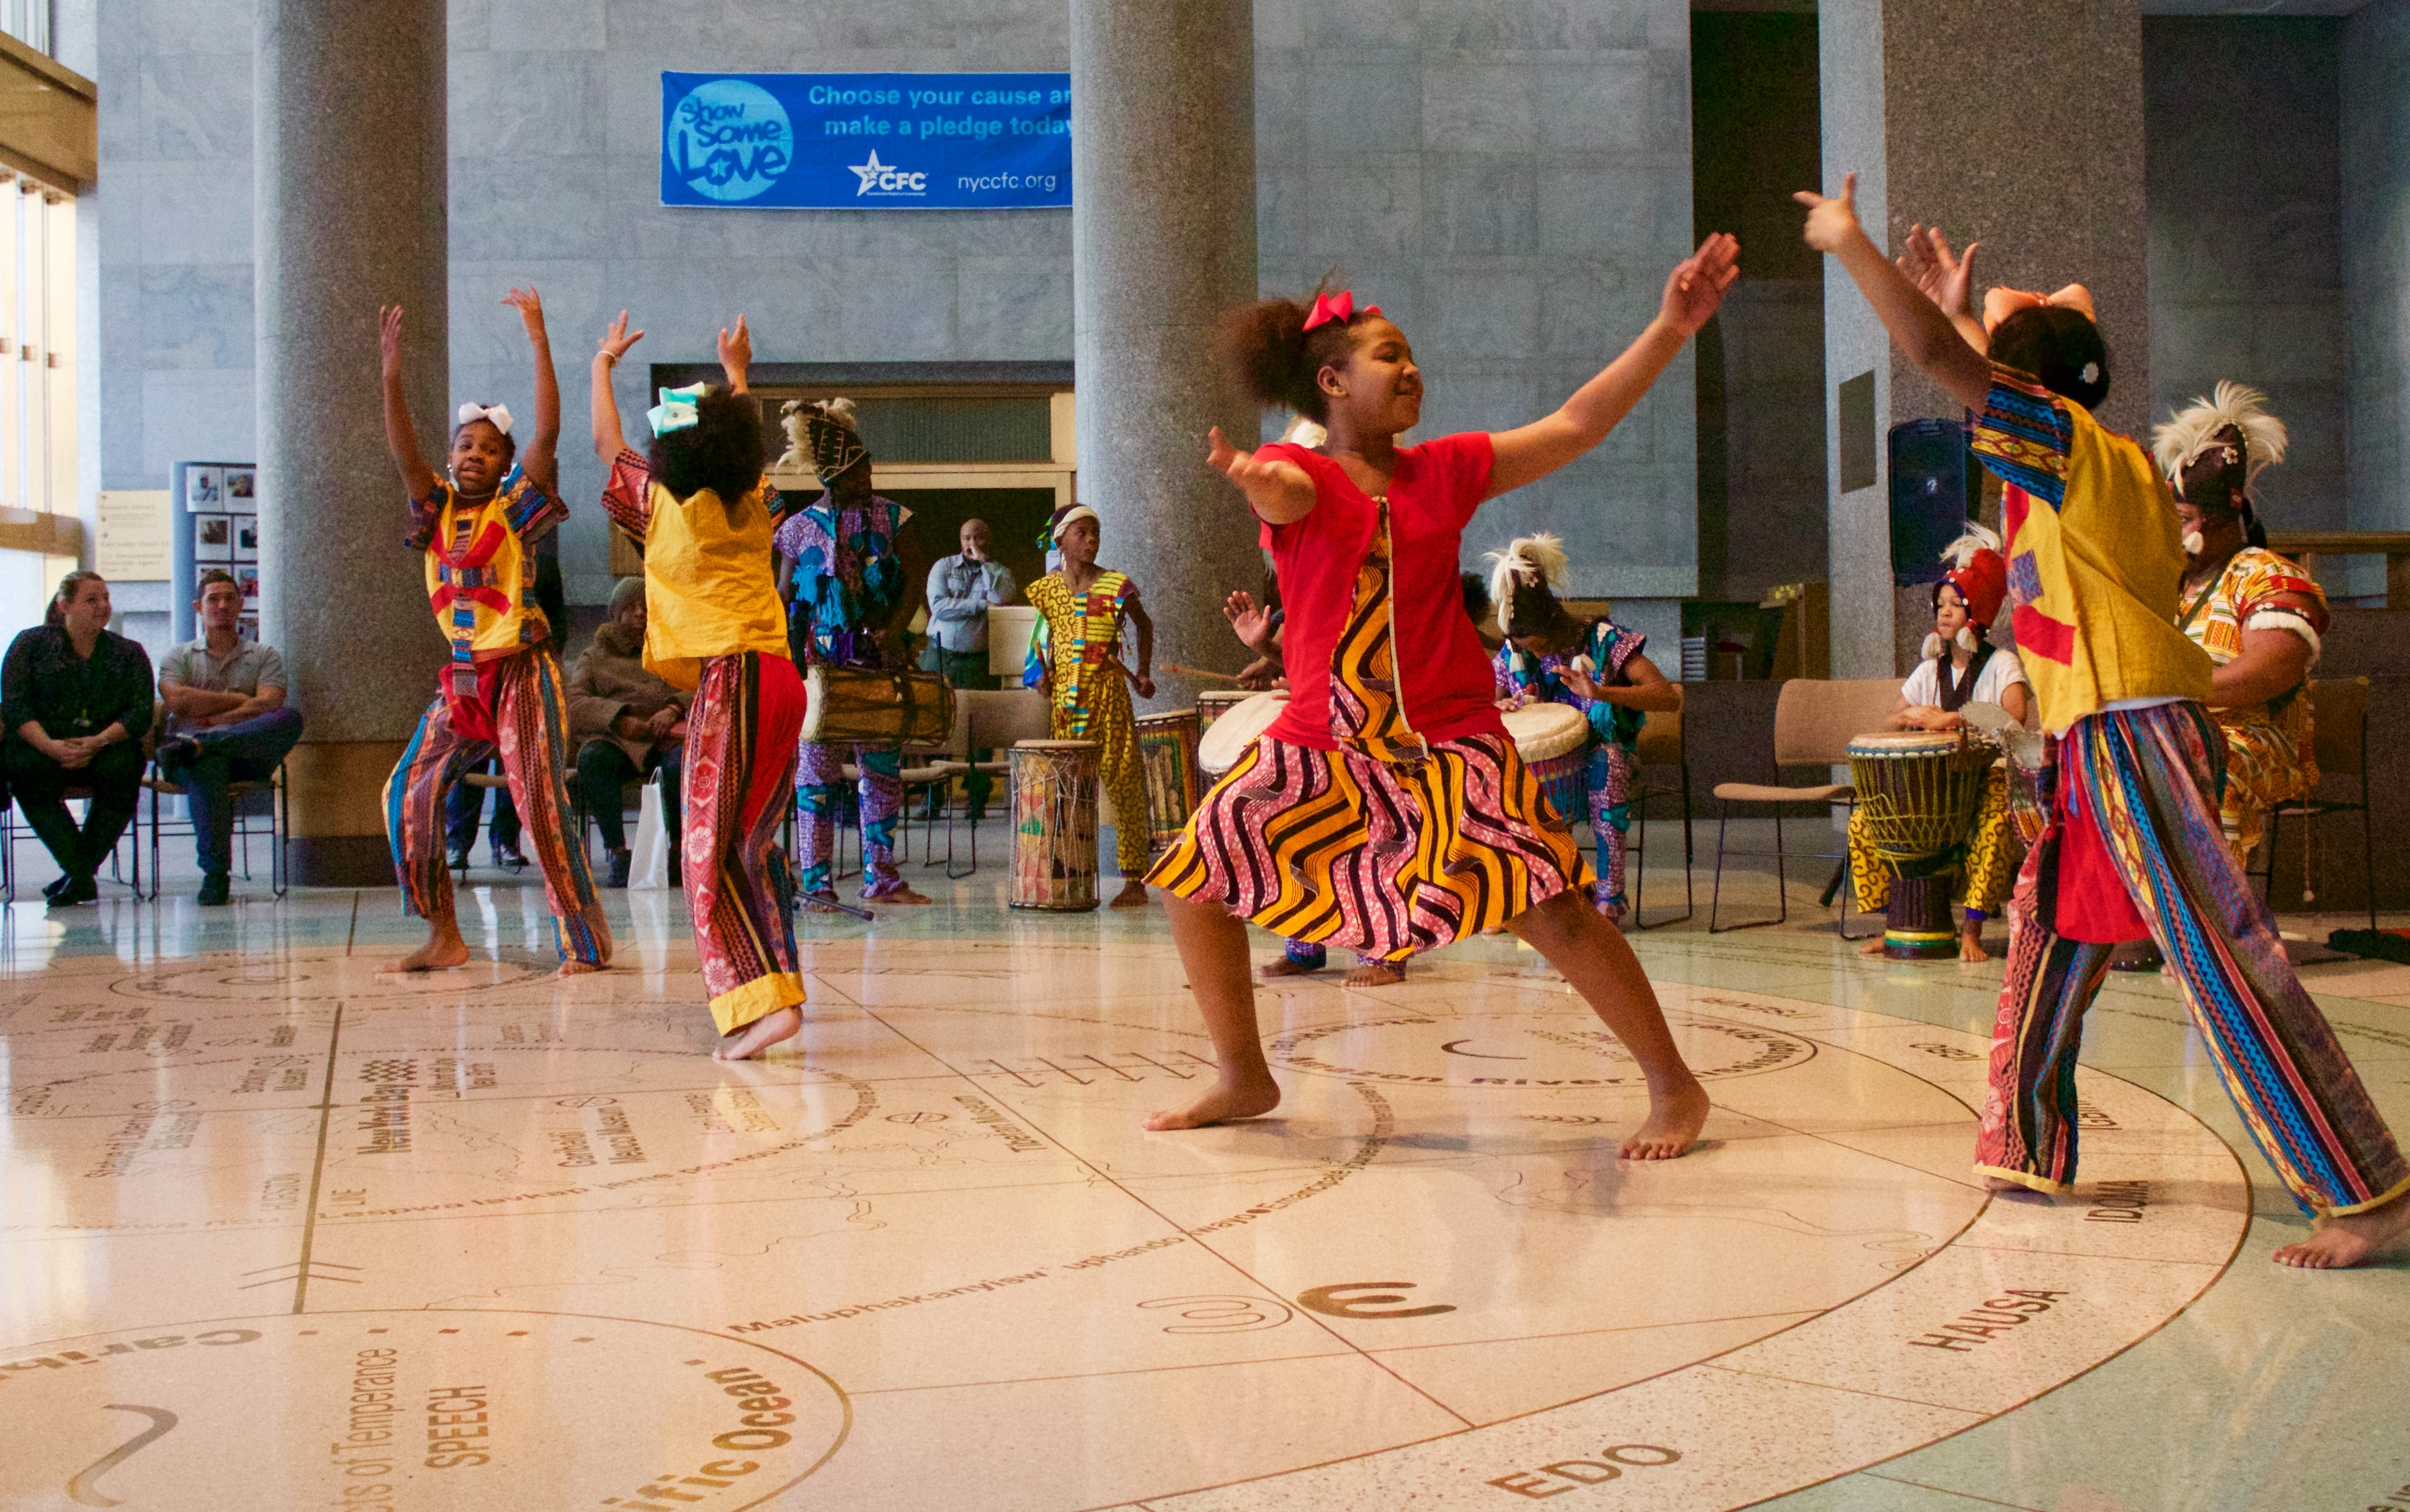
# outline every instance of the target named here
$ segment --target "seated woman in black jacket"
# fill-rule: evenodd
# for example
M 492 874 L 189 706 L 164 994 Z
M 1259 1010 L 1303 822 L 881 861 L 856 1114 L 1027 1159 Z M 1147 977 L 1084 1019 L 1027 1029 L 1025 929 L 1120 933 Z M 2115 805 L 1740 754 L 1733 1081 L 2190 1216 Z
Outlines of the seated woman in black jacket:
M 152 667 L 142 646 L 105 629 L 112 612 L 107 583 L 94 572 L 75 572 L 65 577 L 43 625 L 17 634 L 0 664 L 0 763 L 20 809 L 62 868 L 63 876 L 45 891 L 56 906 L 92 901 L 97 894 L 94 875 L 133 817 L 145 759 L 140 741 L 152 715 Z M 73 787 L 92 790 L 88 813 L 80 833 L 65 806 L 65 793 Z

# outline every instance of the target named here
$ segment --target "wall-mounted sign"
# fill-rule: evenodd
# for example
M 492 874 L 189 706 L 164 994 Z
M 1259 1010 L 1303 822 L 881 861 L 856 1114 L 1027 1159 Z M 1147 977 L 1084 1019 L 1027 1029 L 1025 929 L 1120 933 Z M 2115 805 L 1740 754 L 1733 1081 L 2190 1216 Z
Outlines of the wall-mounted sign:
M 661 203 L 672 206 L 759 209 L 1003 209 L 1067 207 L 1071 202 L 1070 93 L 1068 73 L 695 74 L 662 73 Z

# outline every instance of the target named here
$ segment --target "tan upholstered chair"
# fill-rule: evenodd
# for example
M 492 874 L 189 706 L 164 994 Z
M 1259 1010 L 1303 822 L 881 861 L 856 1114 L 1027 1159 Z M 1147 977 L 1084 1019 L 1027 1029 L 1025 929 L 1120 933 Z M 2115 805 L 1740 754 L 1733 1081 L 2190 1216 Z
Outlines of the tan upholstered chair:
M 1781 784 L 1782 768 L 1804 766 L 1826 768 L 1846 763 L 1848 743 L 1856 734 L 1885 730 L 1900 697 L 1897 678 L 1843 680 L 1793 679 L 1784 684 L 1778 698 L 1773 743 L 1773 770 L 1768 783 L 1724 782 L 1715 788 L 1719 823 L 1716 872 L 1711 899 L 1709 933 L 1782 923 L 1787 920 L 1786 854 L 1780 805 L 1818 803 L 1853 808 L 1856 795 L 1850 784 L 1826 781 L 1799 786 Z M 1771 809 L 1775 823 L 1778 910 L 1775 917 L 1729 926 L 1720 924 L 1720 880 L 1726 854 L 1770 854 L 1730 851 L 1725 841 L 1729 818 L 1757 808 Z M 1838 860 L 1837 882 L 1846 885 L 1846 845 L 1837 852 L 1807 852 L 1807 859 Z
M 2322 815 L 2358 811 L 2361 818 L 2364 877 L 2368 891 L 2369 929 L 2373 933 L 2377 929 L 2372 822 L 2366 752 L 2369 681 L 2367 677 L 2309 681 L 2301 694 L 2311 700 L 2314 724 L 2314 754 L 2321 776 L 2350 776 L 2359 783 L 2358 801 L 2323 799 L 2315 795 L 2278 806 L 2270 815 L 2266 838 L 2268 867 L 2263 874 L 2263 901 L 2272 898 L 2278 835 L 2283 821 L 2289 819 L 2304 822 L 2304 853 L 2316 836 L 2314 821 Z

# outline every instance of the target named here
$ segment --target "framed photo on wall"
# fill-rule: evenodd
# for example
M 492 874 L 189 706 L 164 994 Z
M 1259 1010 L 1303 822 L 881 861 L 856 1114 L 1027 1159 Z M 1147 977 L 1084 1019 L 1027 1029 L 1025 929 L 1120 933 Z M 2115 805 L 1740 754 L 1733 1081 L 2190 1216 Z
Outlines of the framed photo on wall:
M 239 562 L 257 562 L 259 555 L 258 548 L 259 527 L 257 516 L 253 515 L 238 515 L 231 517 L 233 535 L 233 560 Z
M 184 470 L 186 509 L 191 512 L 220 511 L 225 507 L 224 501 L 224 469 L 216 466 L 187 466 Z
M 226 467 L 223 474 L 223 485 L 225 502 L 223 507 L 233 513 L 254 516 L 256 512 L 256 469 L 253 467 Z
M 194 560 L 197 563 L 228 563 L 234 560 L 232 516 L 221 514 L 203 514 L 193 516 Z

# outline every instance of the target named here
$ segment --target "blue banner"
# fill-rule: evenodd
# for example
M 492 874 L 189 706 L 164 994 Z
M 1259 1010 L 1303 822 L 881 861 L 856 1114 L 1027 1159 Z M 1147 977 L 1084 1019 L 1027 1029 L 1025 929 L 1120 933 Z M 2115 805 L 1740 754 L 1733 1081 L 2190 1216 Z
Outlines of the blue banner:
M 661 203 L 672 206 L 761 209 L 1003 209 L 1067 207 L 1071 203 L 1070 94 L 1068 73 L 696 74 L 663 72 Z

